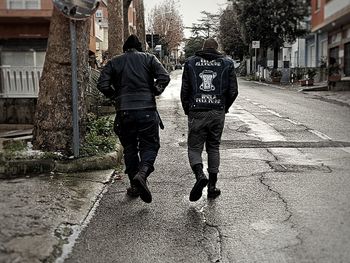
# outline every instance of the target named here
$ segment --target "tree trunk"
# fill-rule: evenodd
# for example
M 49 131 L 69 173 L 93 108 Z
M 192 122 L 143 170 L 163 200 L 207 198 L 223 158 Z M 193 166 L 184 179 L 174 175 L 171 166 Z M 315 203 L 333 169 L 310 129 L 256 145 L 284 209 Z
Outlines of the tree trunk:
M 138 3 L 138 5 L 136 7 L 136 22 L 137 34 L 142 45 L 143 49 L 145 49 L 146 43 L 146 37 L 145 22 L 145 18 L 144 13 L 145 15 L 144 8 L 144 2 L 143 0 L 139 0 Z
M 33 145 L 35 149 L 39 149 L 45 151 L 57 151 L 69 155 L 72 153 L 72 102 L 71 57 L 70 23 L 69 19 L 60 14 L 55 8 L 51 20 L 47 51 L 42 76 L 40 82 L 40 87 L 35 116 L 33 136 Z M 89 20 L 76 22 L 77 34 L 77 52 L 78 62 L 77 66 L 78 70 L 77 74 L 78 80 L 78 103 L 80 134 L 80 139 L 84 138 L 85 132 L 86 116 L 85 93 L 88 81 L 88 76 L 87 72 L 90 28 L 90 18 Z
M 123 48 L 122 50 L 124 39 L 124 27 L 123 20 L 124 22 L 123 15 L 123 0 L 109 0 L 108 5 L 108 24 L 109 22 L 108 31 L 108 54 L 109 58 L 123 53 Z
M 126 40 L 129 36 L 130 35 L 129 28 L 129 22 L 128 15 L 129 7 L 132 1 L 133 0 L 123 0 L 123 10 L 124 26 L 124 39 Z

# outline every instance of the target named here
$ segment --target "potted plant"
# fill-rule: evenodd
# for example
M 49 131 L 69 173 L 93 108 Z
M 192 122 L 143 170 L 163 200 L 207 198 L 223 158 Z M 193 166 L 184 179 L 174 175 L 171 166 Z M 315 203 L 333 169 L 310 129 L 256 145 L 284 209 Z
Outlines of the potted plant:
M 333 81 L 333 82 L 341 80 L 340 67 L 338 63 L 331 61 L 331 62 L 328 68 L 328 81 Z
M 305 84 L 307 86 L 312 86 L 314 82 L 314 78 L 316 74 L 316 69 L 312 68 L 308 68 L 306 73 Z
M 314 78 L 317 72 L 316 73 L 316 69 L 312 68 L 308 68 L 303 71 L 303 75 L 299 82 L 301 86 L 312 86 L 314 83 Z
M 281 71 L 277 69 L 272 69 L 270 76 L 272 81 L 273 82 L 280 82 L 282 75 L 282 71 Z

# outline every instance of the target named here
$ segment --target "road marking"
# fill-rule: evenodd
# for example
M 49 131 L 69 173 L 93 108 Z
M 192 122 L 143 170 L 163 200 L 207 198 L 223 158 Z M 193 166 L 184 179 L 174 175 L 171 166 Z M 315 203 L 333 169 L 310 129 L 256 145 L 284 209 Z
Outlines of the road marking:
M 330 137 L 323 133 L 316 130 L 309 129 L 308 131 L 314 134 L 320 138 L 326 140 L 332 140 Z
M 345 150 L 345 152 L 350 154 L 350 147 L 343 147 L 345 148 L 341 148 L 344 152 Z
M 293 124 L 298 125 L 304 125 L 302 123 L 295 121 L 292 120 L 287 118 L 288 119 L 284 119 L 287 121 Z
M 285 118 L 282 116 L 278 113 L 272 110 L 268 109 L 265 111 L 269 112 L 274 115 L 281 118 Z
M 234 114 L 230 113 L 226 114 L 237 117 L 242 121 L 247 124 L 250 128 L 253 136 L 260 138 L 263 141 L 286 141 L 286 138 L 279 133 L 272 127 L 266 123 L 260 120 L 252 114 L 245 110 L 236 110 Z
M 251 102 L 252 104 L 257 105 L 261 108 L 265 108 L 266 112 L 268 112 L 275 116 L 276 116 L 285 120 L 295 125 L 299 125 L 299 126 L 303 125 L 302 123 L 292 120 L 286 117 L 284 117 L 277 112 L 274 111 L 270 109 L 267 109 L 265 106 L 255 102 Z M 326 140 L 332 140 L 332 138 L 331 138 L 325 134 L 319 131 L 311 129 L 308 129 L 308 131 L 314 134 L 320 138 Z M 266 124 L 271 127 L 274 125 L 272 125 Z M 250 102 L 250 99 L 246 99 L 249 100 Z
M 247 134 L 258 138 L 263 142 L 276 141 L 287 141 L 287 139 L 277 131 L 270 125 L 262 121 L 256 117 L 252 114 L 245 110 L 240 110 L 235 112 L 235 114 L 231 113 L 226 114 L 229 116 L 234 116 L 238 118 L 243 122 L 249 126 L 250 130 Z M 269 148 L 269 151 L 277 158 L 279 163 L 295 164 L 316 165 L 322 164 L 314 160 L 310 160 L 305 153 L 296 148 Z

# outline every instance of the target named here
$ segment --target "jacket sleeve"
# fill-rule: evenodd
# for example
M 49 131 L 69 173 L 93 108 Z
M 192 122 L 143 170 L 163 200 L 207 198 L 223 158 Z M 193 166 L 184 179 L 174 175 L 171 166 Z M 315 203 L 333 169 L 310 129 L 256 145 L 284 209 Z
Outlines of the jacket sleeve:
M 112 76 L 113 72 L 112 61 L 110 60 L 101 71 L 100 76 L 98 80 L 97 87 L 99 91 L 103 93 L 106 97 L 113 100 L 116 96 L 116 92 L 112 84 Z
M 228 113 L 230 108 L 237 97 L 238 95 L 238 85 L 236 76 L 235 71 L 234 64 L 232 64 L 229 69 L 229 86 L 226 93 L 225 114 L 226 113 Z
M 189 103 L 190 89 L 189 74 L 188 70 L 189 72 L 188 62 L 185 63 L 182 79 L 181 94 L 180 94 L 182 106 L 184 111 L 187 116 L 189 112 Z
M 154 76 L 154 77 L 156 80 L 154 86 L 154 93 L 157 97 L 158 96 L 163 93 L 163 92 L 169 83 L 170 81 L 170 77 L 168 72 L 167 71 L 160 62 L 154 55 L 152 58 L 152 69 Z

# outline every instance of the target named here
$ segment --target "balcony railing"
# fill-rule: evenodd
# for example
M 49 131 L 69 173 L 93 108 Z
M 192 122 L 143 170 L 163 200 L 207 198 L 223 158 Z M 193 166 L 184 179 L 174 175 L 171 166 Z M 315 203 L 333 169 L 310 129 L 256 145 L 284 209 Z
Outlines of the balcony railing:
M 26 98 L 30 97 L 34 98 L 38 97 L 39 86 L 39 82 L 41 75 L 42 71 L 42 67 L 22 67 L 0 66 L 0 97 L 11 98 Z

